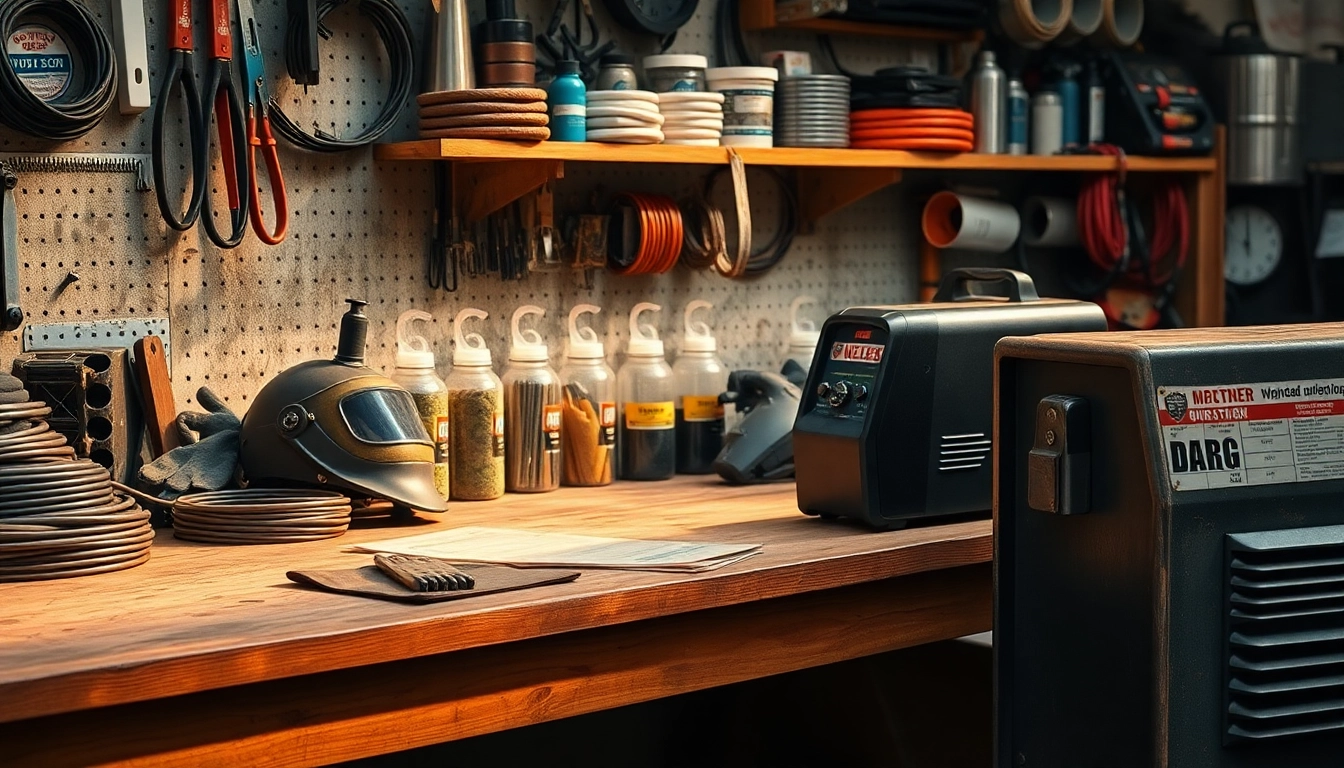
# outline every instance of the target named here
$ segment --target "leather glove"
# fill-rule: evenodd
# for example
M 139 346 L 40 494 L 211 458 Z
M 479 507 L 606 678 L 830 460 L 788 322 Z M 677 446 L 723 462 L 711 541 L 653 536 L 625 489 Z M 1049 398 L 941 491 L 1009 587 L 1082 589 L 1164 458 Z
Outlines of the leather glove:
M 189 492 L 221 490 L 234 479 L 239 454 L 241 421 L 209 388 L 203 387 L 197 392 L 197 401 L 210 412 L 182 412 L 176 420 L 183 444 L 141 468 L 139 474 L 141 481 L 159 488 L 157 494 L 160 498 L 172 499 Z
M 24 388 L 22 381 L 16 377 L 6 374 L 0 374 L 0 404 L 15 404 L 29 401 L 29 394 Z

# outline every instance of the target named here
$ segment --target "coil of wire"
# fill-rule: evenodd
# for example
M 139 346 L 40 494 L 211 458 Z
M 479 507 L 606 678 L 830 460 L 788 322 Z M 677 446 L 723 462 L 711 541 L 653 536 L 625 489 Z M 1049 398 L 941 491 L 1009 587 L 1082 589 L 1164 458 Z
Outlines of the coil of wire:
M 52 430 L 45 419 L 52 411 L 45 404 L 25 401 L 0 404 L 0 583 L 44 580 L 98 574 L 130 568 L 148 561 L 154 535 L 149 514 L 132 498 L 117 492 L 106 468 L 86 459 L 78 459 L 64 436 Z
M 174 537 L 191 541 L 218 544 L 265 544 L 313 541 L 336 537 L 345 533 L 349 526 L 352 506 L 350 498 L 335 492 L 312 490 L 249 488 L 216 491 L 185 495 L 177 499 L 172 506 Z

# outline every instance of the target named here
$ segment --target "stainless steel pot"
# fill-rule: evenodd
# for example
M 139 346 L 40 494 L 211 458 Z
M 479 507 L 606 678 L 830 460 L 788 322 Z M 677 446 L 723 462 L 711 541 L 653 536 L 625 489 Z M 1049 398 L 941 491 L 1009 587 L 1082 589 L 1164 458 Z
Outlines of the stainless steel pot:
M 1301 183 L 1303 173 L 1299 124 L 1300 57 L 1272 52 L 1263 39 L 1253 21 L 1231 23 L 1225 30 L 1223 50 L 1216 63 L 1224 92 L 1228 130 L 1227 182 L 1236 185 L 1276 185 Z M 1249 30 L 1243 35 L 1232 34 L 1239 29 Z

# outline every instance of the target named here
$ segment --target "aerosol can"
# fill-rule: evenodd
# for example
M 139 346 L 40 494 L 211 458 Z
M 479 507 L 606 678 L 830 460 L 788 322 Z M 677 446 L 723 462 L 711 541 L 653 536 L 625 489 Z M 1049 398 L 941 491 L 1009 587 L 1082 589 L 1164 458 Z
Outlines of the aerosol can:
M 1007 80 L 1004 71 L 997 65 L 995 54 L 991 51 L 982 51 L 979 55 L 978 64 L 971 78 L 971 110 L 974 117 L 975 151 L 979 153 L 1002 154 L 1006 151 L 1006 120 Z

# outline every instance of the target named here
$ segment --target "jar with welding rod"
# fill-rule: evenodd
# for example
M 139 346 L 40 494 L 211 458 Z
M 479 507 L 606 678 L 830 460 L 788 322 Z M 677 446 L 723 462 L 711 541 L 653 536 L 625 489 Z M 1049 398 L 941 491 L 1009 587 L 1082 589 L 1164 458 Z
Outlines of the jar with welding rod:
M 430 313 L 419 310 L 407 310 L 398 317 L 396 332 L 397 341 L 396 368 L 390 378 L 411 394 L 426 430 L 434 446 L 434 488 L 445 501 L 450 500 L 450 456 L 449 399 L 447 385 L 435 373 L 435 356 L 424 336 L 411 333 L 411 324 L 415 322 L 430 322 L 434 319 Z
M 518 308 L 512 315 L 509 361 L 502 378 L 505 397 L 506 453 L 506 491 L 528 493 L 552 491 L 559 487 L 560 479 L 563 410 L 561 381 L 557 373 L 549 365 L 549 347 L 535 329 L 522 329 L 520 323 L 527 316 L 544 317 L 545 311 L 540 307 L 527 305 Z
M 620 478 L 631 480 L 660 480 L 669 478 L 676 472 L 675 425 L 675 383 L 672 371 L 664 357 L 664 346 L 655 327 L 639 324 L 641 314 L 662 310 L 657 304 L 642 302 L 632 308 L 629 321 L 630 337 L 627 347 L 627 359 L 617 373 L 618 400 L 620 411 L 618 423 L 619 467 Z
M 672 367 L 677 387 L 676 420 L 677 472 L 683 474 L 708 474 L 713 472 L 713 463 L 723 446 L 725 410 L 718 397 L 726 390 L 727 372 L 718 357 L 716 340 L 706 323 L 693 319 L 696 311 L 713 308 L 709 301 L 697 300 L 689 303 L 684 310 L 684 332 L 681 352 Z
M 580 315 L 600 313 L 601 309 L 594 305 L 582 304 L 571 309 L 568 321 L 569 343 L 564 364 L 560 370 L 560 377 L 564 387 L 562 442 L 562 484 L 569 486 L 600 486 L 610 484 L 613 480 L 617 435 L 616 376 L 606 362 L 604 346 L 593 328 L 578 326 Z
M 493 371 L 491 353 L 480 334 L 463 332 L 467 320 L 488 318 L 488 313 L 477 309 L 463 309 L 455 317 L 453 369 L 445 381 L 449 394 L 449 450 L 453 499 L 467 501 L 488 500 L 502 496 L 505 489 L 505 415 L 502 383 Z

